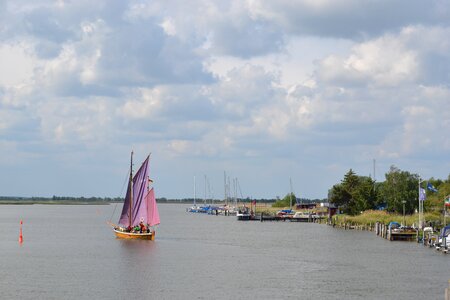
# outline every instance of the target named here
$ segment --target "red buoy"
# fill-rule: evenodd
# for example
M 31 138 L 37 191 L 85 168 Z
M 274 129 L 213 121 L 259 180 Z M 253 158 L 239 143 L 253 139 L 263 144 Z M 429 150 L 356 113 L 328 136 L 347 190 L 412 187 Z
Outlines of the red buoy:
M 19 243 L 21 244 L 23 243 L 23 239 L 22 228 L 23 221 L 21 219 L 20 224 L 20 228 L 19 239 Z

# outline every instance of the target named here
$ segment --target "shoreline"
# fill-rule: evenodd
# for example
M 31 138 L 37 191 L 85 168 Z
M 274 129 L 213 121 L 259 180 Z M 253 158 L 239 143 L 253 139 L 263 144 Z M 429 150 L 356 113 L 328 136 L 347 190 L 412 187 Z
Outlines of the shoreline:
M 0 201 L 0 205 L 108 205 L 116 202 L 106 202 L 102 201 L 94 202 L 71 201 L 27 201 L 20 200 L 16 201 Z

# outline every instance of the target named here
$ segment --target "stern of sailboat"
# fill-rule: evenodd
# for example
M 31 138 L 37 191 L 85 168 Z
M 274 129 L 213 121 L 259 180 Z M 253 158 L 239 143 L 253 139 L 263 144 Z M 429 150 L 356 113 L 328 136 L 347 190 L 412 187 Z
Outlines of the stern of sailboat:
M 139 239 L 155 241 L 155 231 L 148 233 L 137 233 L 121 231 L 114 229 L 114 232 L 117 238 L 126 239 Z

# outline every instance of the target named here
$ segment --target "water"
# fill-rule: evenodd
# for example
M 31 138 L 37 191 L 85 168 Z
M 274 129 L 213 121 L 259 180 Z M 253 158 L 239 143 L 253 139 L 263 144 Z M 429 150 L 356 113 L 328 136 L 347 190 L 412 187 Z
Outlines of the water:
M 157 230 L 156 241 L 118 240 L 106 223 L 110 218 L 115 206 L 51 206 L 43 205 L 21 206 L 0 206 L 0 299 L 244 299 L 248 298 L 265 299 L 442 299 L 450 277 L 450 256 L 414 243 L 386 241 L 369 232 L 339 230 L 319 224 L 280 222 L 237 222 L 235 218 L 186 213 L 184 205 L 164 204 L 159 206 L 162 223 Z M 23 231 L 24 241 L 21 247 L 18 242 L 20 218 L 24 220 Z M 116 208 L 113 221 L 117 220 L 121 205 Z

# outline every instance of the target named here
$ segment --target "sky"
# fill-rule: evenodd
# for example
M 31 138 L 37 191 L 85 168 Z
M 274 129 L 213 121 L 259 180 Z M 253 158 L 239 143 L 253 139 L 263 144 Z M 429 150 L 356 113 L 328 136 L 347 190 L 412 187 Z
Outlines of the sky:
M 349 170 L 382 182 L 391 165 L 424 178 L 447 179 L 450 173 L 450 0 L 381 0 L 377 1 L 345 0 L 252 0 L 128 1 L 124 0 L 68 1 L 5 1 L 0 1 L 0 196 L 30 196 L 123 197 L 132 150 L 136 169 L 151 152 L 150 171 L 157 198 L 224 197 L 224 172 L 231 183 L 236 177 L 239 184 L 238 196 L 257 198 L 283 197 L 292 190 L 297 197 L 326 199 L 329 188 L 340 182 Z

